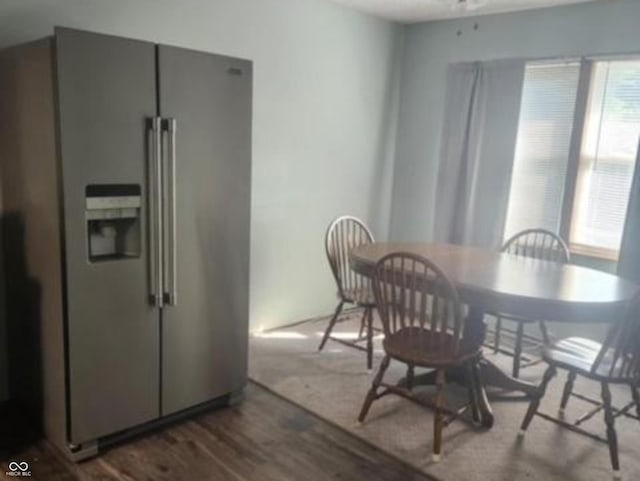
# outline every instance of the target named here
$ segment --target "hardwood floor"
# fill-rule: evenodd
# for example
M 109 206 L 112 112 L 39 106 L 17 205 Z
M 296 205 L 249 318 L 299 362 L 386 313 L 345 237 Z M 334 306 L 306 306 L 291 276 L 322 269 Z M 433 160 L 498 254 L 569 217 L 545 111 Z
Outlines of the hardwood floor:
M 97 458 L 75 465 L 59 457 L 52 447 L 43 441 L 16 456 L 11 460 L 29 462 L 32 479 L 51 481 L 164 481 L 196 480 L 201 481 L 315 481 L 338 480 L 426 481 L 430 479 L 384 453 L 256 385 L 250 384 L 247 389 L 245 401 L 238 406 L 213 411 L 110 449 Z M 3 472 L 8 469 L 7 461 L 1 463 Z

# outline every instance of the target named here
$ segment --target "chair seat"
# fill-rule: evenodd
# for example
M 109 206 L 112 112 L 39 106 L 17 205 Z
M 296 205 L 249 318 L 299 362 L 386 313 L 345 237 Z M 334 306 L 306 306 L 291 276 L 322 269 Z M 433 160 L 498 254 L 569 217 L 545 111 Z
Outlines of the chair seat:
M 370 288 L 360 288 L 356 289 L 345 289 L 344 294 L 344 300 L 348 302 L 362 306 L 375 306 L 375 298 L 373 292 Z
M 450 333 L 434 333 L 428 330 L 416 327 L 402 329 L 384 339 L 383 343 L 386 353 L 393 358 L 411 365 L 426 367 L 437 367 L 461 364 L 471 358 L 480 354 L 481 345 L 477 343 L 470 343 L 463 340 L 456 357 L 451 356 L 451 347 L 454 341 L 454 336 Z
M 600 363 L 596 372 L 592 372 L 592 368 L 602 347 L 601 343 L 589 339 L 577 337 L 563 339 L 544 349 L 543 353 L 543 357 L 547 363 L 556 365 L 562 368 L 575 371 L 584 376 L 598 381 L 617 382 L 625 383 L 631 381 L 629 377 L 619 375 L 619 367 L 622 363 L 623 359 L 621 358 L 617 360 L 616 370 L 611 371 L 614 353 L 613 349 L 609 349 Z

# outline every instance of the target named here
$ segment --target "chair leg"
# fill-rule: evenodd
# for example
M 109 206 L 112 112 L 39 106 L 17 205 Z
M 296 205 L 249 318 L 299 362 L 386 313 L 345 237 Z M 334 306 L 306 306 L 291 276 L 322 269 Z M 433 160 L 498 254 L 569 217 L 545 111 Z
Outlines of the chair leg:
M 501 337 L 502 322 L 502 318 L 498 315 L 496 318 L 495 330 L 494 343 L 494 353 L 498 353 L 499 352 Z
M 611 396 L 608 383 L 602 382 L 601 386 L 602 390 L 602 396 L 604 411 L 604 417 L 607 428 L 607 437 L 614 479 L 619 479 L 620 475 L 620 471 L 618 454 L 617 437 L 614 424 L 614 419 Z
M 371 405 L 377 396 L 377 390 L 383 378 L 385 372 L 389 366 L 390 360 L 389 356 L 385 355 L 382 361 L 378 371 L 372 383 L 372 385 L 366 396 L 358 418 L 358 421 L 362 423 L 366 417 Z
M 322 350 L 328 339 L 334 326 L 335 325 L 344 305 L 344 301 L 340 301 L 336 308 L 333 316 L 330 321 L 328 326 L 324 334 L 318 349 L 320 351 Z
M 366 316 L 367 318 L 367 369 L 372 369 L 373 361 L 373 310 L 370 306 L 366 308 L 367 312 Z
M 570 396 L 573 390 L 574 384 L 576 377 L 576 372 L 569 371 L 566 383 L 565 383 L 561 399 L 560 408 L 560 412 L 564 412 Z
M 366 307 L 363 311 L 361 318 L 360 326 L 358 335 L 357 339 L 358 341 L 362 340 L 365 331 L 367 319 L 367 309 Z
M 406 389 L 410 391 L 413 389 L 414 379 L 415 370 L 413 365 L 408 365 L 407 368 L 405 380 L 405 385 Z
M 630 385 L 632 397 L 636 408 L 636 414 L 639 419 L 640 419 L 640 394 L 638 390 L 638 387 L 632 384 L 633 385 Z
M 519 374 L 521 361 L 522 347 L 524 332 L 524 322 L 518 322 L 516 337 L 515 341 L 514 356 L 513 362 L 512 375 L 514 378 L 518 378 Z
M 436 373 L 436 386 L 437 390 L 435 399 L 434 428 L 433 462 L 437 462 L 440 460 L 442 448 L 442 432 L 444 425 L 444 418 L 442 410 L 443 404 L 443 389 L 445 381 L 445 371 L 440 369 Z
M 539 321 L 539 325 L 544 345 L 546 346 L 550 344 L 550 339 L 548 331 L 546 325 L 544 321 Z
M 531 402 L 523 420 L 519 434 L 523 435 L 538 410 L 540 403 L 546 392 L 548 384 L 555 375 L 556 373 L 556 366 L 550 365 L 545 372 L 543 376 L 543 379 L 538 389 Z

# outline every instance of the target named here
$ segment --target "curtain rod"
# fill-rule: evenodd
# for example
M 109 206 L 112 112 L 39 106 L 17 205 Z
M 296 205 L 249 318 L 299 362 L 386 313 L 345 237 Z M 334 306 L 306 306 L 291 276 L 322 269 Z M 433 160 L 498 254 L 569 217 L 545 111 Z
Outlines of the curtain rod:
M 563 62 L 567 63 L 576 62 L 583 60 L 599 61 L 616 60 L 620 61 L 625 60 L 636 60 L 640 61 L 640 52 L 628 52 L 624 53 L 595 54 L 591 55 L 571 55 L 551 57 L 525 58 L 524 60 L 531 63 L 541 63 L 541 64 L 553 62 Z
M 552 63 L 563 63 L 579 62 L 582 60 L 599 61 L 614 60 L 636 60 L 640 61 L 640 51 L 634 51 L 634 52 L 612 53 L 585 55 L 571 55 L 540 57 L 508 57 L 477 60 L 460 60 L 449 62 L 453 64 L 471 64 L 477 62 L 486 62 L 497 61 L 518 60 L 528 63 L 535 63 L 539 64 Z

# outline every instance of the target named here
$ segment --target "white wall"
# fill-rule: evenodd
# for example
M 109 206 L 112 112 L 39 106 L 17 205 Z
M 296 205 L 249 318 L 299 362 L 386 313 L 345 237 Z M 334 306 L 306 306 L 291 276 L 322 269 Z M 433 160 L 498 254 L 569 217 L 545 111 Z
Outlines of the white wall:
M 434 196 L 446 86 L 445 82 L 447 65 L 452 62 L 510 58 L 529 58 L 635 52 L 640 54 L 640 0 L 611 0 L 599 2 L 505 14 L 419 24 L 407 27 L 405 33 L 406 45 L 401 90 L 390 237 L 401 240 L 431 240 L 433 233 Z
M 251 326 L 269 328 L 332 311 L 335 300 L 331 276 L 324 257 L 323 236 L 327 224 L 335 216 L 348 211 L 366 219 L 381 239 L 388 233 L 395 123 L 396 86 L 394 82 L 396 51 L 401 45 L 401 27 L 319 0 L 4 0 L 0 1 L 0 47 L 50 35 L 55 24 L 243 57 L 254 61 L 254 108 L 251 300 Z

